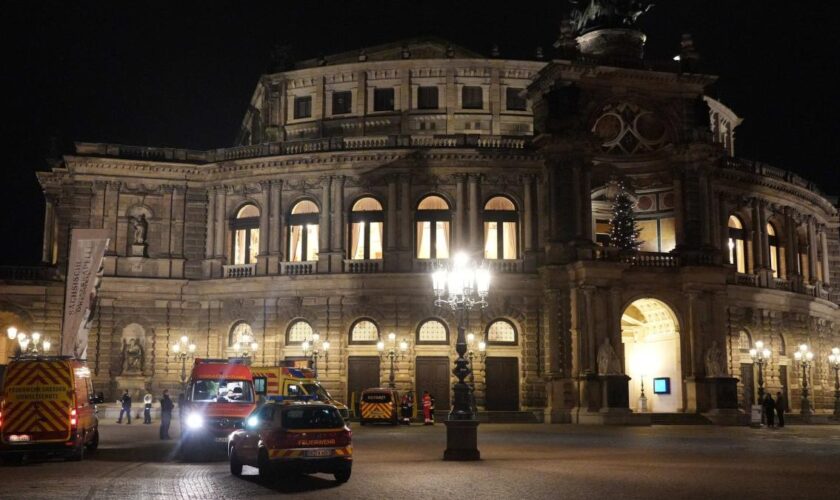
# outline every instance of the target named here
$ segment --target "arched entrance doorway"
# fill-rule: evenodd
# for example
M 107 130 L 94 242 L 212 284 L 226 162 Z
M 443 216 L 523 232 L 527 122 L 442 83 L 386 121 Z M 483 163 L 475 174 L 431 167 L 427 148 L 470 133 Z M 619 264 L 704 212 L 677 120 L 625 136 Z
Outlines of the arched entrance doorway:
M 642 298 L 631 303 L 623 312 L 621 322 L 625 361 L 625 373 L 632 378 L 629 384 L 630 395 L 629 400 L 630 408 L 636 411 L 642 411 L 640 399 L 642 386 L 644 380 L 644 391 L 647 401 L 647 412 L 665 413 L 683 411 L 683 382 L 680 351 L 679 324 L 671 308 L 661 301 L 650 298 Z

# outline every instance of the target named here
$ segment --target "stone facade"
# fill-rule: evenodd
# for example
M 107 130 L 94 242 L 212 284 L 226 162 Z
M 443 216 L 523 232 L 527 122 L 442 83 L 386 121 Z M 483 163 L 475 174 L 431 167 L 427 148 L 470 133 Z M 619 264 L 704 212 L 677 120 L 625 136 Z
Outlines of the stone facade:
M 725 347 L 727 373 L 740 379 L 739 402 L 745 408 L 755 390 L 748 350 L 754 340 L 765 340 L 774 352 L 766 374 L 768 390 L 787 389 L 791 407 L 797 408 L 801 376 L 792 358 L 798 343 L 808 343 L 816 355 L 810 377 L 817 411 L 833 409 L 833 375 L 826 363 L 831 346 L 840 345 L 840 295 L 831 287 L 840 282 L 840 222 L 835 201 L 795 174 L 734 157 L 734 131 L 741 119 L 722 104 L 703 95 L 711 76 L 595 64 L 586 59 L 539 61 L 489 59 L 435 40 L 417 40 L 309 62 L 261 77 L 234 148 L 204 151 L 83 143 L 58 166 L 39 175 L 47 205 L 41 270 L 3 269 L 0 297 L 3 327 L 14 323 L 58 338 L 69 228 L 106 228 L 111 234 L 88 355 L 96 384 L 114 394 L 124 377 L 133 376 L 149 389 L 179 388 L 180 368 L 169 349 L 183 334 L 192 338 L 201 357 L 234 356 L 233 326 L 246 322 L 259 346 L 253 364 L 274 365 L 306 357 L 300 343 L 290 338 L 292 324 L 304 319 L 331 347 L 318 362 L 319 377 L 340 400 L 350 397 L 353 359 L 380 357 L 374 342 L 352 342 L 351 329 L 360 320 L 372 320 L 383 340 L 390 331 L 411 344 L 397 363 L 396 382 L 400 390 L 415 389 L 417 359 L 446 357 L 453 362 L 456 321 L 451 313 L 434 307 L 429 273 L 440 260 L 418 257 L 418 204 L 429 194 L 445 199 L 450 249 L 486 254 L 487 200 L 501 195 L 515 205 L 515 258 L 488 260 L 495 275 L 487 309 L 470 313 L 467 330 L 484 339 L 490 324 L 502 319 L 515 328 L 513 342 L 489 342 L 485 360 L 480 354 L 474 363 L 477 405 L 483 409 L 488 400 L 487 358 L 515 359 L 515 370 L 495 374 L 518 390 L 511 409 L 539 411 L 554 422 L 609 421 L 597 371 L 598 346 L 607 340 L 630 375 L 624 350 L 632 320 L 627 311 L 640 299 L 654 299 L 670 310 L 678 348 L 675 361 L 678 412 L 709 412 L 704 359 L 713 342 Z M 648 236 L 642 252 L 620 253 L 600 241 L 617 180 L 632 190 Z M 366 196 L 382 204 L 382 258 L 356 259 L 351 251 L 353 204 Z M 290 242 L 296 204 L 303 199 L 317 205 L 317 260 L 297 260 Z M 248 204 L 257 208 L 254 261 L 237 263 L 239 211 Z M 418 328 L 429 319 L 438 319 L 449 328 L 446 342 L 419 342 Z M 127 374 L 125 344 L 132 338 L 144 347 L 141 365 Z M 130 221 L 142 213 L 148 225 L 144 249 L 136 249 Z M 744 264 L 730 263 L 731 215 L 743 225 L 735 240 Z M 435 88 L 436 101 L 421 102 L 421 89 Z M 379 382 L 388 382 L 388 361 L 380 362 Z

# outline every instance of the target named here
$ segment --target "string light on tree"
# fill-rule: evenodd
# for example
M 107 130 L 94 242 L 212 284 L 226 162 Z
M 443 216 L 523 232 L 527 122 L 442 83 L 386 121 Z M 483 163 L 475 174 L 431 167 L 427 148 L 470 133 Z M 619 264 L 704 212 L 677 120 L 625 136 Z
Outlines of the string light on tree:
M 636 224 L 636 219 L 634 210 L 635 202 L 631 196 L 626 190 L 623 184 L 619 183 L 618 188 L 619 189 L 612 206 L 612 216 L 610 222 L 610 245 L 618 248 L 622 250 L 637 250 L 642 243 L 638 238 L 640 234 L 640 230 Z

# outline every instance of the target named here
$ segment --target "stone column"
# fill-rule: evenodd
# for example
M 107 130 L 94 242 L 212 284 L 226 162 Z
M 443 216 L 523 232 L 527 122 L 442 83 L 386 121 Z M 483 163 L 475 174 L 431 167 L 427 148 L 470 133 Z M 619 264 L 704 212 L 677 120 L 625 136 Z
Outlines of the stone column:
M 469 248 L 475 251 L 481 247 L 482 236 L 480 231 L 479 198 L 479 188 L 478 183 L 480 175 L 476 174 L 470 174 L 468 180 L 469 212 L 469 227 L 470 231 L 469 244 Z
M 723 251 L 724 255 L 724 262 L 728 262 L 729 248 L 728 249 L 729 229 L 729 205 L 726 199 L 726 195 L 722 193 L 719 193 L 717 207 L 717 216 L 715 220 L 718 220 L 719 227 L 717 233 L 717 241 L 715 242 L 715 246 Z
M 215 238 L 215 248 L 214 246 L 215 258 L 224 259 L 225 255 L 225 251 L 224 246 L 225 242 L 226 230 L 225 218 L 226 212 L 226 190 L 224 186 L 220 186 L 215 192 L 216 198 L 215 208 L 216 224 L 214 232 Z
M 828 255 L 828 243 L 827 239 L 826 228 L 823 228 L 819 235 L 820 243 L 822 251 L 822 280 L 825 285 L 829 285 L 831 282 L 830 277 L 830 273 Z
M 282 238 L 283 230 L 281 208 L 281 194 L 282 180 L 274 180 L 270 182 L 269 223 L 269 254 L 277 256 L 281 251 Z
M 579 187 L 580 199 L 580 218 L 579 222 L 581 226 L 580 237 L 583 240 L 593 242 L 592 200 L 591 197 L 591 166 L 587 164 L 581 166 L 580 189 Z
M 184 229 L 186 214 L 186 193 L 187 187 L 184 185 L 173 186 L 173 199 L 172 197 L 173 211 L 172 227 L 170 235 L 170 256 L 176 258 L 183 259 L 184 255 Z
M 797 275 L 802 273 L 797 272 L 799 261 L 798 240 L 795 221 L 793 215 L 793 210 L 787 206 L 783 208 L 784 218 L 784 239 L 787 241 L 785 257 L 786 273 L 785 278 L 791 280 Z M 806 271 L 803 268 L 802 272 Z
M 673 188 L 675 233 L 676 247 L 681 249 L 685 244 L 685 218 L 683 192 L 683 181 L 681 176 L 681 172 L 675 169 L 673 172 Z
M 816 284 L 817 246 L 817 241 L 815 220 L 813 216 L 809 216 L 807 222 L 808 250 L 808 268 L 809 284 Z
M 523 248 L 525 252 L 529 252 L 533 250 L 534 246 L 534 206 L 532 192 L 534 179 L 534 175 L 527 175 L 522 178 L 524 194 L 523 199 L 524 205 L 524 209 L 522 218 L 523 222 Z
M 343 261 L 345 254 L 344 228 L 346 227 L 347 221 L 346 214 L 344 208 L 344 192 L 345 176 L 340 175 L 333 178 L 332 225 L 332 255 L 331 272 L 342 272 L 343 268 Z
M 260 205 L 259 228 L 259 255 L 268 255 L 270 233 L 270 183 L 265 181 L 260 183 L 261 191 L 256 197 Z
M 171 240 L 173 219 L 175 217 L 173 196 L 174 192 L 174 186 L 168 185 L 161 186 L 162 198 L 162 209 L 160 214 L 162 219 L 159 226 L 161 234 L 160 241 L 160 245 L 158 252 L 164 256 L 170 257 L 172 250 L 172 242 Z
M 215 236 L 215 204 L 216 198 L 215 193 L 215 189 L 208 187 L 207 194 L 206 231 L 206 240 L 205 257 L 209 259 L 215 256 L 214 248 Z
M 318 272 L 329 272 L 330 254 L 330 245 L 331 227 L 330 222 L 331 208 L 331 187 L 332 179 L 325 175 L 321 180 L 322 184 L 321 207 L 319 222 L 319 243 Z
M 546 218 L 546 192 L 545 179 L 543 176 L 539 176 L 536 180 L 536 233 L 537 249 L 540 250 L 544 248 L 545 244 L 546 225 L 549 223 L 550 216 Z
M 702 241 L 703 245 L 709 245 L 712 243 L 713 233 L 712 221 L 716 220 L 712 215 L 713 203 L 709 181 L 708 177 L 705 172 L 701 169 L 698 174 L 699 178 L 699 185 L 700 191 L 699 195 L 702 203 L 702 210 L 700 211 L 702 236 Z
M 103 212 L 103 228 L 107 229 L 109 233 L 109 243 L 106 251 L 106 255 L 115 255 L 116 253 L 118 234 L 118 213 L 120 181 L 108 181 L 106 185 L 105 198 L 105 202 Z
M 765 263 L 767 256 L 765 249 L 766 237 L 765 239 L 766 224 L 764 221 L 764 215 L 763 202 L 757 199 L 753 199 L 752 207 L 753 215 L 752 219 L 753 233 L 753 254 L 754 266 L 757 272 L 767 267 Z
M 465 224 L 465 212 L 466 204 L 464 192 L 464 183 L 466 176 L 463 174 L 454 174 L 456 188 L 455 193 L 455 222 L 451 230 L 453 237 L 453 246 L 459 248 L 465 247 L 465 241 L 468 227 Z
M 410 176 L 404 175 L 400 177 L 400 208 L 401 212 L 400 229 L 400 248 L 406 251 L 411 250 L 412 235 L 414 231 L 411 219 L 412 215 L 410 180 Z
M 397 246 L 397 206 L 398 200 L 397 185 L 397 181 L 396 177 L 392 176 L 388 178 L 388 189 L 386 213 L 386 225 L 385 229 L 386 237 L 386 250 L 393 251 Z

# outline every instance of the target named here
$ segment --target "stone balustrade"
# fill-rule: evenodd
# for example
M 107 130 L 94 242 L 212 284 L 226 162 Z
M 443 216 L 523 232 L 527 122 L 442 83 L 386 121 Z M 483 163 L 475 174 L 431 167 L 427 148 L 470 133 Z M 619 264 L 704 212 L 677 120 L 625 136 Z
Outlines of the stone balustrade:
M 226 278 L 241 278 L 254 276 L 256 273 L 256 264 L 241 264 L 237 265 L 223 265 L 223 276 Z

